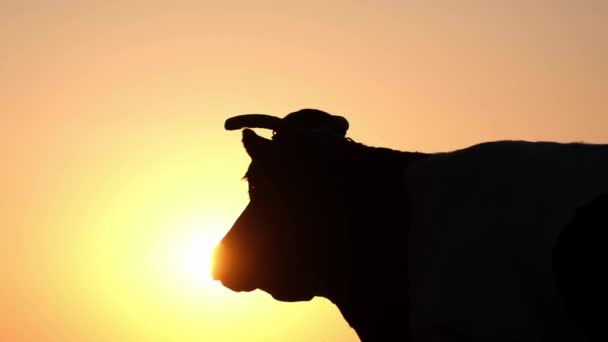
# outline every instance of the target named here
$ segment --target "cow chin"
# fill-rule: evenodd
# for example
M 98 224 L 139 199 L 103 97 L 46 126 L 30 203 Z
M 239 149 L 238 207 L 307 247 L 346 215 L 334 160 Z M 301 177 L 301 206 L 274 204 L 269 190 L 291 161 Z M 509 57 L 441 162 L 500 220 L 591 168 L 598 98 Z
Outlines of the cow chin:
M 256 285 L 251 282 L 236 281 L 235 279 L 226 278 L 228 279 L 222 279 L 219 281 L 223 284 L 222 285 L 233 291 L 238 292 L 250 292 L 258 288 Z
M 283 288 L 260 288 L 268 293 L 276 300 L 284 302 L 292 302 L 309 301 L 313 299 L 314 295 L 308 291 L 295 291 L 291 288 L 287 289 Z
M 309 279 L 302 274 L 294 273 L 283 273 L 285 276 L 278 279 L 276 278 L 271 280 L 260 287 L 260 289 L 270 294 L 274 299 L 285 302 L 289 302 L 310 301 L 316 294 L 315 287 Z
M 276 300 L 286 302 L 290 302 L 307 301 L 311 300 L 314 296 L 311 291 L 305 291 L 302 289 L 286 284 L 279 284 L 271 283 L 261 284 L 249 281 L 236 280 L 227 278 L 220 280 L 222 285 L 235 292 L 250 292 L 254 290 L 259 289 L 271 295 Z
M 304 271 L 302 267 L 295 268 L 289 267 L 266 261 L 260 261 L 244 263 L 231 262 L 231 258 L 224 253 L 216 260 L 216 264 L 213 271 L 213 278 L 220 281 L 224 287 L 236 292 L 250 292 L 254 290 L 259 289 L 271 295 L 274 299 L 285 302 L 308 301 L 315 296 L 318 289 L 316 278 L 310 276 L 314 273 Z M 250 261 L 254 258 L 243 258 L 247 261 Z M 265 265 L 266 267 L 259 267 L 259 265 Z

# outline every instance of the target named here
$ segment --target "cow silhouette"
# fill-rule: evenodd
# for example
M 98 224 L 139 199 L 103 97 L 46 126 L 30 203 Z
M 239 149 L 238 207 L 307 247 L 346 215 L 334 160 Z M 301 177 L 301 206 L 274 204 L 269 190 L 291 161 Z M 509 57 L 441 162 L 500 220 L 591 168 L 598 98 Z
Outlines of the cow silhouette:
M 570 290 L 567 280 L 573 269 L 564 260 L 573 260 L 568 234 L 560 238 L 565 227 L 576 226 L 584 207 L 608 192 L 608 145 L 576 143 L 513 141 L 493 141 L 443 153 L 406 152 L 387 148 L 367 146 L 345 136 L 350 126 L 346 118 L 314 109 L 303 109 L 281 118 L 263 114 L 245 114 L 226 119 L 225 129 L 242 130 L 242 141 L 251 161 L 245 176 L 249 185 L 250 202 L 218 246 L 213 277 L 235 292 L 261 289 L 281 301 L 307 301 L 318 295 L 333 302 L 362 341 L 592 341 L 592 329 L 574 303 L 581 290 Z M 271 140 L 258 135 L 251 128 L 272 129 Z M 558 238 L 562 241 L 560 249 L 555 247 Z

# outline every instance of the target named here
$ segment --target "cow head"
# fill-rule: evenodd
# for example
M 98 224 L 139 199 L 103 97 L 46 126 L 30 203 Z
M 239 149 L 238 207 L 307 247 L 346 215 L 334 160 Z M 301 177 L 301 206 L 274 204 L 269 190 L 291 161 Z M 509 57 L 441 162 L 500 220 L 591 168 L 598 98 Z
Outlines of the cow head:
M 327 283 L 346 278 L 343 272 L 348 272 L 349 244 L 347 215 L 344 187 L 342 183 L 340 161 L 344 145 L 349 142 L 344 137 L 348 127 L 347 119 L 316 110 L 306 109 L 290 114 L 282 119 L 266 115 L 252 114 L 237 116 L 226 121 L 226 129 L 231 130 L 245 128 L 270 128 L 274 133 L 272 140 L 261 137 L 249 129 L 243 130 L 242 141 L 251 161 L 245 176 L 249 184 L 250 202 L 218 246 L 213 277 L 234 291 L 250 291 L 258 288 L 269 293 L 276 299 L 284 301 L 309 300 L 316 295 L 327 296 Z

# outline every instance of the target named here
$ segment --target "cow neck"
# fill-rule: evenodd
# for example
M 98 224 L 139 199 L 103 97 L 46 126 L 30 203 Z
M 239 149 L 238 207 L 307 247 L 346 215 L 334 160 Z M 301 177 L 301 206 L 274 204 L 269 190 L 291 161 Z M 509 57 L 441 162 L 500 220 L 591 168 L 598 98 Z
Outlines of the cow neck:
M 346 173 L 351 176 L 346 178 L 345 190 L 349 195 L 351 214 L 350 220 L 352 248 L 350 279 L 346 282 L 337 280 L 330 282 L 339 286 L 330 292 L 330 300 L 336 304 L 345 318 L 363 342 L 389 340 L 401 336 L 407 336 L 408 309 L 408 294 L 406 237 L 408 232 L 406 195 L 401 180 L 404 169 L 413 162 L 426 156 L 426 154 L 402 152 L 372 148 L 366 158 L 356 158 L 361 163 L 350 167 L 358 172 Z

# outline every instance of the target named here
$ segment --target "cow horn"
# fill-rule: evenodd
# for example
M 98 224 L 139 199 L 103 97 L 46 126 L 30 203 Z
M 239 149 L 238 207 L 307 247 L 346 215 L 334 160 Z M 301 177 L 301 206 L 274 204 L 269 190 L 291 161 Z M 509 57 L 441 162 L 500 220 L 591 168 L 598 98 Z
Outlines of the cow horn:
M 245 114 L 236 116 L 230 118 L 225 121 L 225 130 L 237 130 L 243 128 L 264 128 L 269 129 L 276 130 L 282 127 L 283 123 L 282 119 L 277 117 L 265 114 Z

